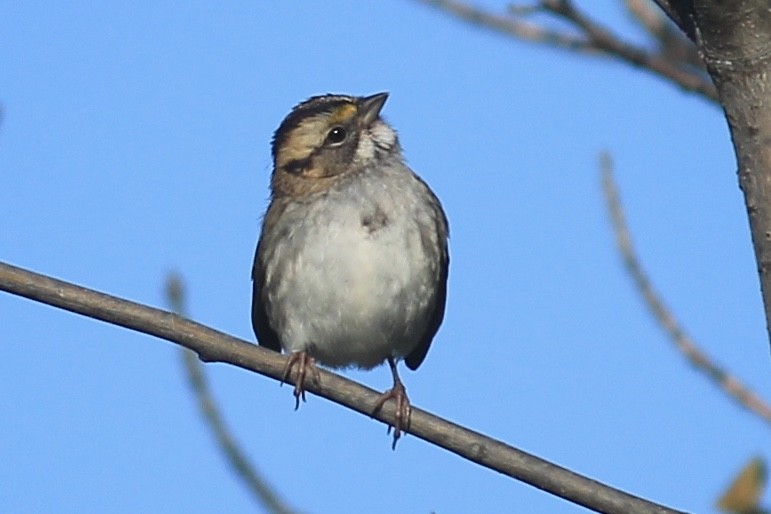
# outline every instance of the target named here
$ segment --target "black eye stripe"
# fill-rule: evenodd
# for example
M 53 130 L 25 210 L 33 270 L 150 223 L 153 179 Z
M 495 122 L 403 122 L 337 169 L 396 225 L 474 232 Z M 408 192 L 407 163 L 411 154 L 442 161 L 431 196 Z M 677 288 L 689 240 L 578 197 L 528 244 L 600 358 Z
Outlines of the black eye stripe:
M 283 167 L 285 171 L 291 174 L 298 175 L 302 173 L 310 164 L 310 156 L 302 159 L 295 159 L 290 161 L 286 163 Z
M 272 154 L 275 159 L 279 147 L 283 146 L 290 132 L 300 124 L 305 119 L 313 117 L 323 113 L 332 113 L 347 105 L 353 104 L 353 97 L 344 97 L 333 95 L 324 95 L 326 96 L 313 97 L 295 106 L 288 116 L 284 119 L 279 127 L 274 134 L 272 145 Z

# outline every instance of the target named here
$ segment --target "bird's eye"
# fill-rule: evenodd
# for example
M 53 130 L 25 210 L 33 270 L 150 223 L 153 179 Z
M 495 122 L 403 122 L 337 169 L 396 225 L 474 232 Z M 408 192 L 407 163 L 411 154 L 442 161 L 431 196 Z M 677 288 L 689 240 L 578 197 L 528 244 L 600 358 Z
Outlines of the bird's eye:
M 347 131 L 342 127 L 337 126 L 331 129 L 326 138 L 326 142 L 330 144 L 337 144 L 341 143 L 346 139 L 347 135 Z

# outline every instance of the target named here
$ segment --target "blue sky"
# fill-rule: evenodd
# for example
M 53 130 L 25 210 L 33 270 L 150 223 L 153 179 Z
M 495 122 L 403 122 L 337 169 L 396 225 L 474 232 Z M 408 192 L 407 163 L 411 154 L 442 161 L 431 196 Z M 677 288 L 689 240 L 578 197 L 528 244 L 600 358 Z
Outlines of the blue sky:
M 678 356 L 637 298 L 616 254 L 599 187 L 598 151 L 611 151 L 630 227 L 651 279 L 690 332 L 717 360 L 769 398 L 769 350 L 754 260 L 728 132 L 720 110 L 653 77 L 609 60 L 580 57 L 526 44 L 466 26 L 412 1 L 338 2 L 176 2 L 95 3 L 2 2 L 0 98 L 5 116 L 0 131 L 0 260 L 143 303 L 165 307 L 161 286 L 168 270 L 177 270 L 187 281 L 191 318 L 252 341 L 249 317 L 251 260 L 268 194 L 271 134 L 294 104 L 314 94 L 392 92 L 383 114 L 398 129 L 408 163 L 434 188 L 450 218 L 452 256 L 447 317 L 423 366 L 401 373 L 414 404 L 591 477 L 680 509 L 706 513 L 736 471 L 753 455 L 769 456 L 769 427 L 728 401 Z M 0 413 L 0 512 L 255 512 L 255 505 L 219 455 L 191 399 L 175 345 L 8 295 L 0 293 Z M 393 453 L 384 426 L 313 396 L 295 413 L 290 388 L 226 365 L 207 365 L 212 387 L 240 443 L 281 493 L 301 512 L 487 512 L 572 513 L 582 509 L 407 436 Z M 615 1 L 591 2 L 602 20 L 640 37 Z M 379 390 L 390 385 L 387 368 L 346 374 Z

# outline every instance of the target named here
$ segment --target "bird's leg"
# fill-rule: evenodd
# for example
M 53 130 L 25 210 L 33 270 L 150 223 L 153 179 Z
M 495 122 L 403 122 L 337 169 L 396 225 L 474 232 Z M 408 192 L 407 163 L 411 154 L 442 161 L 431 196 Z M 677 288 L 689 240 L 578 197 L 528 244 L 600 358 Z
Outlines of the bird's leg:
M 389 434 L 392 427 L 394 431 L 392 449 L 395 449 L 396 444 L 402 433 L 402 430 L 409 428 L 411 412 L 411 406 L 405 388 L 398 375 L 396 363 L 393 358 L 389 357 L 387 361 L 391 370 L 394 384 L 392 388 L 382 394 L 376 404 L 372 412 L 373 415 L 377 414 L 386 402 L 390 399 L 394 399 L 396 403 L 394 418 L 394 423 L 388 427 Z
M 292 369 L 297 365 L 297 370 L 293 395 L 296 401 L 295 410 L 299 409 L 300 399 L 304 402 L 306 401 L 305 394 L 305 381 L 308 373 L 312 374 L 312 379 L 318 384 L 320 384 L 320 375 L 314 359 L 305 351 L 292 353 L 287 362 L 284 368 L 281 384 L 285 383 L 291 374 Z

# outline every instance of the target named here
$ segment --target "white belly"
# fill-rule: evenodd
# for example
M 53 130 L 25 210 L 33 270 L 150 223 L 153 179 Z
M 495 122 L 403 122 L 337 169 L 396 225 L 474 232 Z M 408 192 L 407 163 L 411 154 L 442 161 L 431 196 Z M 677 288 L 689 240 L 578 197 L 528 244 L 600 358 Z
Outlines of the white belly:
M 419 223 L 426 221 L 424 210 L 410 211 L 415 207 L 409 196 L 398 204 L 379 197 L 379 203 L 388 222 L 375 230 L 362 224 L 362 216 L 374 208 L 367 201 L 345 202 L 323 200 L 302 214 L 290 236 L 282 239 L 270 257 L 279 271 L 268 279 L 277 281 L 268 314 L 281 337 L 283 349 L 291 352 L 308 350 L 320 363 L 333 367 L 354 366 L 370 368 L 382 363 L 388 357 L 402 358 L 415 347 L 425 333 L 437 279 L 437 263 L 431 261 L 425 250 Z

